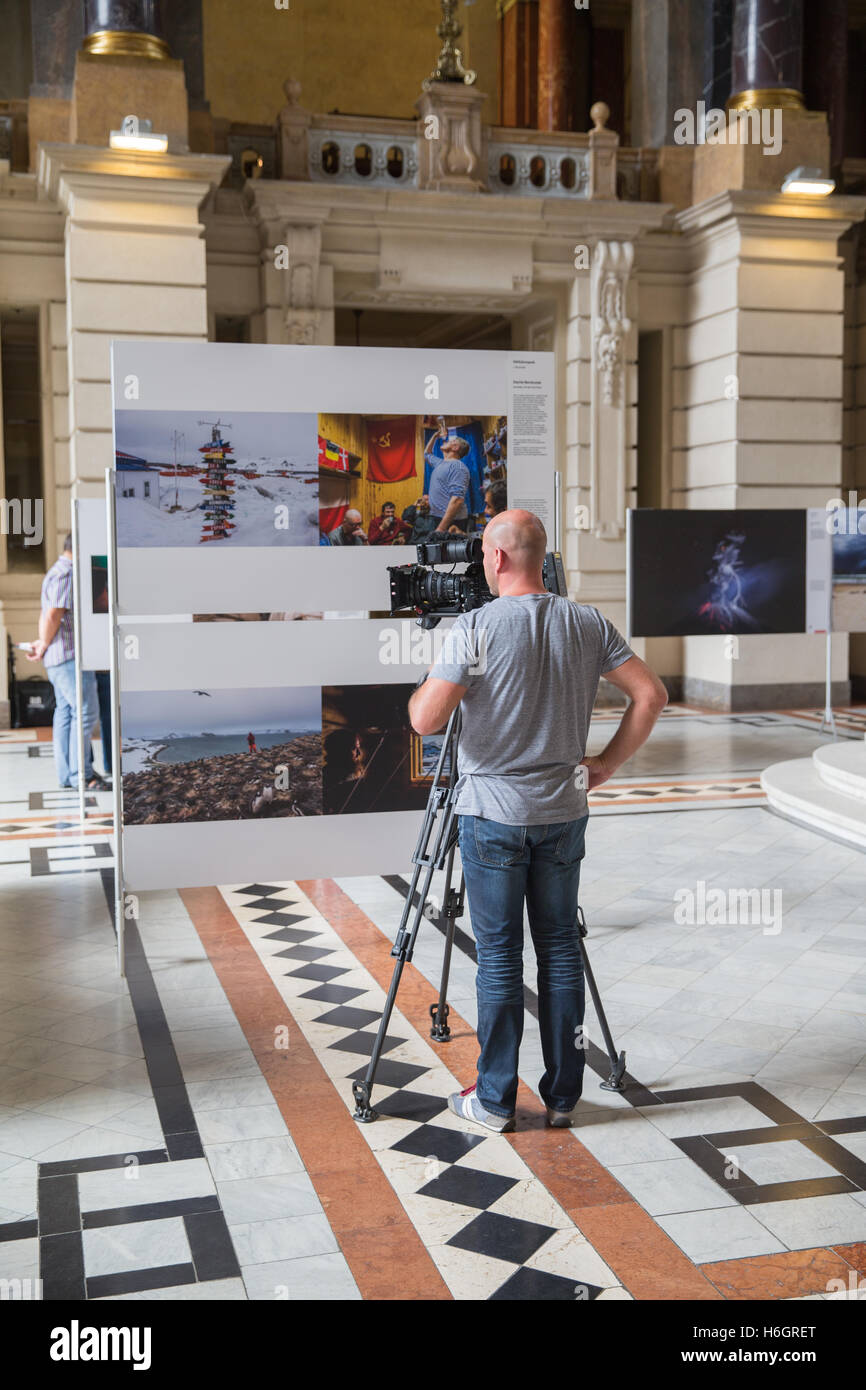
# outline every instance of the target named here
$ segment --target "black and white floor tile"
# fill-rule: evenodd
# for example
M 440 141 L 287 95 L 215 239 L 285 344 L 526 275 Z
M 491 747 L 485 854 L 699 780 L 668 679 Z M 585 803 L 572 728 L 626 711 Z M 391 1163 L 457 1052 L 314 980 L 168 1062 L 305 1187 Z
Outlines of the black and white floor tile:
M 614 1275 L 502 1135 L 485 1135 L 447 1110 L 447 1095 L 460 1088 L 440 1056 L 395 1009 L 377 1077 L 373 1100 L 381 1119 L 360 1128 L 453 1295 L 459 1299 L 584 1299 L 628 1297 Z M 365 1074 L 385 994 L 295 885 L 250 884 L 220 890 L 350 1111 L 355 1109 L 350 1084 Z

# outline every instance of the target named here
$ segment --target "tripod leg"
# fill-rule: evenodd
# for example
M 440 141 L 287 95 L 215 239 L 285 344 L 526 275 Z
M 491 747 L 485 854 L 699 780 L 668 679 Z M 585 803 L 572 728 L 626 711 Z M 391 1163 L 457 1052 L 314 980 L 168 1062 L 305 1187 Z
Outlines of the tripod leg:
M 447 1001 L 447 992 L 450 963 L 455 931 L 455 919 L 448 917 L 443 960 L 443 967 L 438 1000 L 430 1005 L 431 1028 L 430 1037 L 435 1041 L 443 1043 L 450 1040 L 451 1031 L 447 1021 L 450 1011 Z
M 431 1026 L 430 1035 L 433 1040 L 439 1042 L 450 1041 L 451 1031 L 447 1021 L 450 1011 L 447 1001 L 447 994 L 452 954 L 456 928 L 456 919 L 462 915 L 465 891 L 465 882 L 461 873 L 459 889 L 455 891 L 451 887 L 454 853 L 454 846 L 452 845 L 447 862 L 443 907 L 440 917 L 446 924 L 443 964 L 438 1001 L 430 1006 Z
M 352 1089 L 356 1104 L 354 1118 L 362 1123 L 370 1123 L 379 1117 L 370 1104 L 372 1087 L 391 1016 L 406 957 L 403 951 L 396 961 L 385 1005 L 365 1078 L 354 1082 Z
M 419 863 L 415 869 L 393 949 L 391 953 L 396 959 L 392 977 L 365 1078 L 353 1083 L 353 1094 L 356 1104 L 354 1118 L 362 1123 L 369 1123 L 377 1118 L 377 1113 L 370 1104 L 372 1088 L 405 963 L 410 960 L 428 893 L 434 865 L 428 863 L 423 886 L 411 929 L 407 931 L 407 925 L 421 868 Z
M 585 976 L 601 1027 L 608 1055 L 613 1066 L 608 1081 L 599 1083 L 601 1089 L 616 1091 L 624 1089 L 623 1079 L 626 1068 L 626 1055 L 624 1051 L 617 1053 L 584 943 L 587 929 L 582 909 L 578 907 L 578 920 L 579 942 Z
M 456 744 L 459 731 L 459 709 L 453 711 L 447 726 L 413 860 L 415 866 L 391 956 L 397 959 L 365 1078 L 352 1084 L 356 1106 L 353 1117 L 361 1123 L 373 1122 L 378 1116 L 371 1104 L 371 1092 L 405 963 L 411 960 L 418 931 L 428 897 L 434 868 L 441 867 L 441 859 L 448 849 L 447 899 L 449 910 L 455 896 L 450 889 L 450 877 L 453 858 L 453 795 L 456 782 Z M 416 890 L 423 867 L 424 871 L 423 885 L 416 898 Z M 414 905 L 415 911 L 411 929 L 406 928 Z M 458 914 L 462 909 L 462 885 L 458 899 Z M 447 985 L 447 969 L 443 979 L 443 992 Z M 452 924 L 450 931 L 451 942 L 454 934 Z

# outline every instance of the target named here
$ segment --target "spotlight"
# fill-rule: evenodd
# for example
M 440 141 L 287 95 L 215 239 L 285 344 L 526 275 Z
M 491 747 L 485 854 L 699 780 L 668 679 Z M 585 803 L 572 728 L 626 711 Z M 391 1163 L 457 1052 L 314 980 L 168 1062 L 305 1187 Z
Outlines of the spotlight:
M 834 180 L 822 174 L 821 169 L 799 166 L 787 175 L 782 184 L 782 191 L 786 193 L 805 194 L 821 196 L 826 196 L 833 192 L 835 185 Z
M 153 134 L 152 121 L 133 115 L 124 117 L 119 131 L 110 131 L 110 148 L 146 152 L 163 152 L 167 150 L 168 138 L 166 134 Z

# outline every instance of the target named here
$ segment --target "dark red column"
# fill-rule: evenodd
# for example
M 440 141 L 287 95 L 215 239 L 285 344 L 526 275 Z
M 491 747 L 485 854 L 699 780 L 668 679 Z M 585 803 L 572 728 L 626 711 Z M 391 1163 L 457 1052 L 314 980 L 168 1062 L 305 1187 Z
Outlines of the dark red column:
M 538 35 L 539 54 L 538 67 L 538 129 L 543 130 L 576 130 L 577 118 L 575 94 L 577 70 L 576 11 L 572 0 L 539 0 Z

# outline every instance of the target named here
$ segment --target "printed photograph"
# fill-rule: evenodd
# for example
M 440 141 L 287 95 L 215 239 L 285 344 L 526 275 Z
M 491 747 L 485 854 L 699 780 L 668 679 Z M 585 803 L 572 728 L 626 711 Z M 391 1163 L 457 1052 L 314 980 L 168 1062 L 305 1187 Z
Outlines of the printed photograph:
M 806 632 L 806 513 L 802 509 L 701 511 L 638 509 L 631 514 L 632 635 L 656 636 Z
M 332 815 L 424 809 L 441 747 L 441 737 L 421 739 L 410 727 L 407 706 L 415 685 L 393 685 L 324 687 L 322 691 L 322 770 L 324 814 Z
M 93 614 L 107 614 L 109 610 L 108 597 L 108 579 L 107 556 L 101 556 L 91 555 L 91 605 Z
M 354 414 L 318 415 L 320 545 L 330 546 L 363 545 L 401 547 L 429 539 L 435 534 L 476 534 L 491 516 L 507 508 L 507 416 L 379 416 Z
M 116 454 L 117 532 L 119 548 L 216 546 L 225 547 L 315 546 L 319 539 L 317 418 L 314 414 L 233 412 L 230 418 L 200 418 L 199 412 L 120 411 L 116 412 Z
M 255 819 L 322 814 L 322 775 L 321 700 L 319 687 L 273 688 L 263 689 L 202 689 L 179 691 L 124 693 L 121 702 L 123 802 L 124 822 L 131 825 Z
M 832 629 L 841 632 L 866 632 L 866 509 L 848 508 L 841 516 L 842 529 L 832 535 L 833 570 Z

